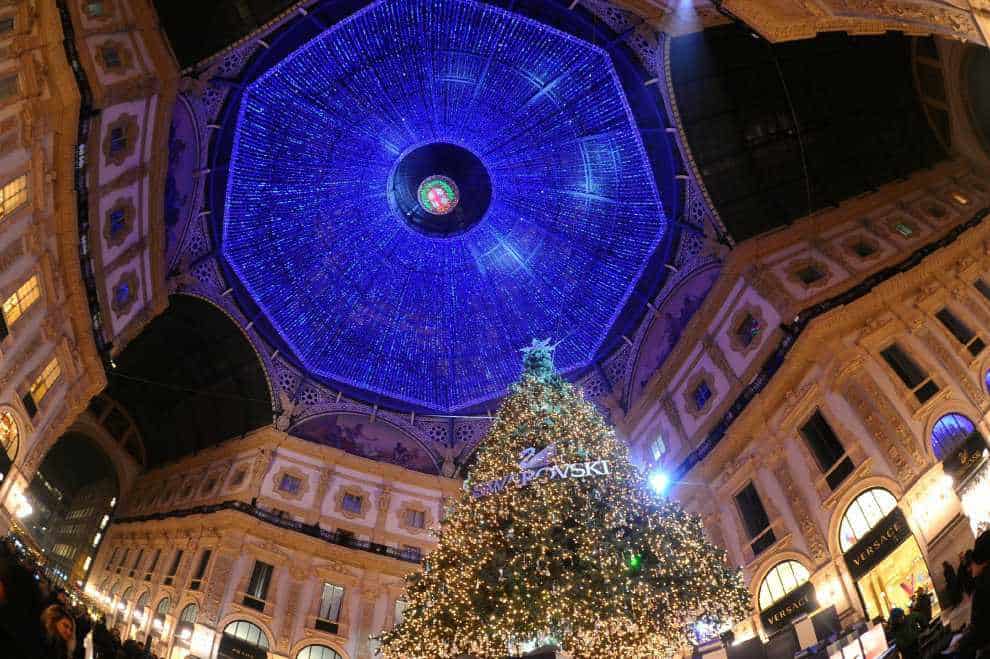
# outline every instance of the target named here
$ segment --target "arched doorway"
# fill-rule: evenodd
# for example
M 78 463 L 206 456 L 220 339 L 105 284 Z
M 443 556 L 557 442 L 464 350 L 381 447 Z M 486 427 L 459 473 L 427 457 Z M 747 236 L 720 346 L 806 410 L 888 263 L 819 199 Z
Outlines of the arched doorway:
M 138 599 L 131 613 L 129 632 L 128 636 L 137 640 L 143 640 L 143 638 L 139 638 L 147 618 L 150 601 L 150 591 L 145 591 Z
M 170 659 L 183 659 L 189 654 L 190 646 L 198 613 L 198 604 L 191 603 L 183 608 L 176 623 L 173 635 L 173 641 L 170 655 Z
M 117 610 L 115 616 L 114 627 L 121 631 L 122 637 L 124 631 L 126 628 L 126 618 L 130 597 L 132 593 L 132 587 L 128 587 L 123 592 L 117 604 Z
M 768 636 L 785 627 L 802 614 L 809 614 L 818 608 L 814 588 L 809 581 L 810 575 L 806 567 L 796 560 L 786 560 L 778 563 L 768 571 L 761 583 L 758 594 L 758 603 L 760 611 L 760 619 L 764 633 Z
M 224 629 L 221 638 L 216 659 L 266 659 L 269 646 L 269 640 L 266 634 L 258 625 L 246 620 L 240 620 L 229 623 Z
M 296 659 L 342 659 L 341 655 L 335 650 L 329 647 L 321 645 L 311 645 L 304 648 L 296 655 Z
M 46 455 L 31 480 L 25 493 L 33 512 L 20 520 L 21 528 L 15 530 L 26 534 L 46 552 L 48 573 L 57 583 L 79 585 L 84 582 L 105 530 L 104 517 L 111 515 L 119 494 L 119 481 L 114 463 L 98 443 L 81 433 L 69 432 L 62 436 Z
M 8 408 L 0 408 L 0 484 L 6 479 L 19 451 L 20 437 L 20 429 L 13 411 Z
M 915 593 L 922 587 L 930 593 L 934 592 L 929 570 L 920 547 L 892 493 L 880 486 L 864 490 L 852 500 L 844 512 L 839 527 L 839 543 L 848 569 L 855 583 L 868 618 L 888 617 L 891 609 L 897 607 L 907 610 Z M 933 614 L 938 612 L 938 603 L 933 601 Z
M 155 614 L 152 620 L 151 627 L 151 634 L 157 639 L 161 634 L 165 625 L 167 616 L 171 608 L 171 602 L 170 598 L 166 596 L 161 599 L 156 607 Z
M 934 456 L 942 462 L 944 472 L 959 482 L 971 474 L 986 458 L 984 454 L 987 449 L 987 443 L 972 421 L 964 415 L 956 412 L 951 412 L 940 417 L 931 428 L 931 445 Z

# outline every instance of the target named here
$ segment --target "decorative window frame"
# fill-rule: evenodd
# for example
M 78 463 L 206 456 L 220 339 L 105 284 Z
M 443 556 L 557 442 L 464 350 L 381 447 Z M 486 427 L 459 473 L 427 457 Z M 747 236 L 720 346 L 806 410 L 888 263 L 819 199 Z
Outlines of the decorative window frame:
M 848 238 L 843 242 L 843 247 L 845 251 L 860 262 L 868 262 L 876 260 L 882 255 L 883 249 L 879 242 L 873 237 L 863 233 L 859 233 Z M 856 245 L 860 243 L 869 244 L 874 248 L 873 253 L 867 256 L 861 256 L 856 249 Z
M 807 290 L 811 290 L 823 288 L 827 286 L 833 278 L 832 269 L 821 259 L 809 257 L 794 260 L 787 264 L 787 278 L 798 287 Z M 806 283 L 800 276 L 800 272 L 808 267 L 813 267 L 821 272 L 822 277 L 810 283 Z
M 135 225 L 136 210 L 132 199 L 128 197 L 121 197 L 105 212 L 104 219 L 103 235 L 107 244 L 114 247 L 121 245 L 129 236 L 133 232 Z M 112 227 L 111 214 L 117 210 L 122 210 L 124 214 L 123 227 L 115 237 L 112 231 Z
M 757 349 L 763 343 L 765 332 L 769 329 L 764 314 L 762 306 L 751 302 L 737 309 L 731 317 L 728 329 L 730 349 L 741 355 L 747 355 Z M 743 344 L 737 330 L 748 315 L 753 317 L 759 323 L 759 330 L 757 336 L 747 345 Z
M 102 151 L 104 156 L 105 164 L 120 166 L 137 151 L 138 123 L 137 116 L 125 112 L 106 126 L 102 140 Z M 113 129 L 123 129 L 127 142 L 126 147 L 116 154 L 111 153 L 111 136 Z
M 683 394 L 685 410 L 695 419 L 699 419 L 708 413 L 714 405 L 716 400 L 719 396 L 719 392 L 714 383 L 715 379 L 714 375 L 706 369 L 703 368 L 687 381 Z M 710 388 L 711 394 L 703 407 L 699 409 L 695 403 L 694 393 L 703 381 Z
M 424 534 L 431 528 L 434 522 L 432 514 L 428 506 L 419 501 L 411 500 L 405 500 L 396 512 L 398 519 L 398 526 L 405 532 L 415 535 Z M 408 523 L 408 512 L 422 512 L 424 515 L 424 524 L 422 528 L 418 528 Z
M 366 515 L 370 507 L 370 493 L 363 489 L 355 485 L 346 484 L 338 487 L 335 496 L 335 512 L 348 519 L 363 519 Z M 361 497 L 361 511 L 357 513 L 345 510 L 343 506 L 343 498 L 348 494 L 354 496 Z
M 227 490 L 235 491 L 244 488 L 248 481 L 249 465 L 237 465 L 231 471 L 231 475 L 226 485 Z
M 134 68 L 134 58 L 131 48 L 125 43 L 119 40 L 109 39 L 96 45 L 94 58 L 104 72 L 111 74 L 120 74 L 128 72 Z M 104 50 L 109 48 L 116 49 L 120 64 L 117 66 L 112 66 L 107 63 L 104 56 Z
M 298 468 L 290 466 L 283 466 L 272 476 L 273 492 L 281 498 L 299 501 L 303 499 L 309 488 L 309 480 L 308 475 Z M 281 483 L 284 476 L 289 476 L 299 480 L 299 486 L 295 492 L 290 492 L 286 491 L 281 488 Z
M 925 197 L 918 201 L 916 207 L 919 214 L 925 219 L 937 225 L 942 225 L 954 219 L 957 211 L 950 205 L 939 198 Z M 931 207 L 936 207 L 940 209 L 943 214 L 939 216 L 931 212 Z
M 116 316 L 121 317 L 127 315 L 138 298 L 138 294 L 140 283 L 136 271 L 133 270 L 122 275 L 112 287 L 110 305 Z M 119 287 L 125 284 L 128 285 L 129 294 L 126 300 L 118 301 L 116 293 Z

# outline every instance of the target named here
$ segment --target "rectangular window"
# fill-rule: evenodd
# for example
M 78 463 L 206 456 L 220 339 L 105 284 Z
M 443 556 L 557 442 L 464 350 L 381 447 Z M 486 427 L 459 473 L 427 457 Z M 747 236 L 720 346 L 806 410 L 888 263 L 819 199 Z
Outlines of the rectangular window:
M 343 587 L 330 583 L 324 583 L 321 595 L 318 613 L 318 618 L 322 620 L 334 623 L 339 622 L 340 615 L 342 604 L 344 591 Z
M 40 288 L 37 275 L 33 275 L 26 281 L 3 302 L 2 310 L 5 321 L 8 327 L 14 324 L 40 296 Z
M 901 235 L 906 238 L 910 237 L 914 234 L 914 230 L 911 226 L 906 223 L 902 222 L 898 222 L 894 224 L 894 229 Z
M 736 495 L 735 499 L 748 536 L 751 540 L 750 546 L 754 555 L 758 555 L 775 542 L 775 537 L 764 507 L 757 492 L 754 484 L 751 482 Z
M 121 557 L 120 561 L 117 565 L 116 572 L 119 574 L 121 571 L 122 567 L 125 563 L 127 559 L 129 553 L 129 549 L 125 549 Z
M 178 569 L 183 554 L 183 550 L 176 550 L 176 553 L 164 581 L 165 585 L 170 585 L 174 582 L 174 578 Z
M 666 446 L 662 437 L 657 437 L 651 444 L 650 449 L 651 455 L 654 461 L 659 461 L 663 457 L 666 452 Z
M 298 493 L 301 483 L 301 479 L 295 476 L 284 474 L 281 479 L 279 486 L 280 490 L 287 493 L 294 494 Z
M 53 357 L 43 369 L 32 384 L 29 392 L 35 404 L 39 403 L 50 390 L 60 376 L 60 368 L 57 357 Z
M 11 16 L 0 19 L 0 34 L 6 35 L 14 31 L 15 24 L 15 18 Z
M 116 155 L 123 151 L 127 148 L 127 138 L 125 129 L 119 126 L 111 129 L 110 134 L 110 155 Z
M 345 493 L 342 500 L 342 507 L 344 511 L 355 514 L 361 514 L 363 507 L 363 497 L 356 495 Z
M 103 16 L 105 12 L 103 0 L 94 0 L 96 1 L 91 1 L 86 4 L 86 12 L 91 17 L 96 17 Z
M 843 480 L 853 472 L 853 464 L 850 458 L 846 456 L 844 448 L 825 418 L 817 409 L 800 431 L 812 452 L 819 467 L 826 476 L 826 481 L 832 490 L 836 489 Z
M 867 258 L 875 254 L 877 250 L 876 246 L 871 243 L 864 240 L 857 240 L 852 247 L 853 251 L 861 258 Z
M 820 268 L 814 265 L 808 265 L 798 270 L 796 274 L 800 281 L 806 285 L 810 285 L 820 280 L 824 277 L 824 274 Z
M 273 569 L 273 566 L 261 561 L 256 561 L 252 573 L 243 602 L 245 605 L 260 611 L 264 610 L 265 603 Z
M 0 219 L 4 219 L 27 201 L 27 175 L 21 175 L 0 187 Z
M 160 559 L 161 549 L 156 549 L 155 553 L 151 562 L 146 572 L 144 579 L 146 581 L 150 581 L 151 577 L 155 570 Z
M 105 47 L 101 49 L 101 54 L 106 68 L 110 69 L 119 67 L 121 64 L 121 60 L 117 49 L 113 47 Z
M 425 527 L 425 515 L 424 511 L 414 510 L 406 510 L 406 522 L 411 528 L 422 529 Z
M 895 343 L 881 351 L 881 356 L 908 389 L 912 391 L 919 402 L 924 403 L 935 395 L 938 391 L 938 387 L 921 368 L 898 344 Z
M 0 78 L 0 102 L 6 101 L 17 95 L 18 91 L 18 76 L 15 74 Z
M 119 551 L 119 547 L 115 547 L 107 561 L 104 569 L 109 570 L 111 566 Z
M 211 550 L 208 549 L 203 551 L 199 564 L 190 584 L 190 590 L 199 590 L 211 556 Z
M 400 557 L 405 560 L 413 562 L 418 562 L 421 558 L 421 551 L 418 547 L 407 545 L 403 545 L 400 553 Z
M 990 302 L 990 285 L 983 278 L 977 278 L 974 283 L 974 287 Z
M 143 555 L 143 549 L 140 549 L 134 562 L 129 573 L 129 577 L 134 577 L 137 570 L 141 562 Z
M 956 339 L 959 343 L 966 347 L 972 356 L 978 356 L 985 347 L 985 343 L 961 320 L 947 308 L 945 306 L 936 313 L 937 318 Z

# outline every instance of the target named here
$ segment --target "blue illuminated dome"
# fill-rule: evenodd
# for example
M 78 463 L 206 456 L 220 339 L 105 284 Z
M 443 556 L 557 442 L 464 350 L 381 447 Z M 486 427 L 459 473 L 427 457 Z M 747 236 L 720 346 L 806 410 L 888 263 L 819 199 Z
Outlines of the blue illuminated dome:
M 273 59 L 241 91 L 227 169 L 221 232 L 223 256 L 252 310 L 268 322 L 275 338 L 315 378 L 362 391 L 379 401 L 434 411 L 464 410 L 501 396 L 520 373 L 520 349 L 536 337 L 562 340 L 554 359 L 563 372 L 584 368 L 597 358 L 669 229 L 657 188 L 658 165 L 652 162 L 611 54 L 594 43 L 526 16 L 472 0 L 382 0 L 317 30 L 275 60 L 278 42 L 263 56 Z M 438 190 L 439 214 L 420 204 L 420 186 L 431 176 L 445 177 L 456 185 L 456 204 L 448 208 Z M 539 12 L 556 3 L 540 0 Z

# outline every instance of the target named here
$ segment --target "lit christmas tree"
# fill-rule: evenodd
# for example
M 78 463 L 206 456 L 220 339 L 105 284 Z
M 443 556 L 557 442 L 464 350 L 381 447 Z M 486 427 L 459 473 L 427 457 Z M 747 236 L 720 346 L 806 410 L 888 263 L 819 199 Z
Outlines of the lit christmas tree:
M 522 643 L 548 640 L 574 657 L 653 658 L 669 657 L 693 640 L 693 625 L 699 621 L 709 627 L 732 623 L 748 615 L 749 597 L 738 572 L 727 567 L 723 551 L 706 542 L 699 519 L 649 492 L 639 471 L 630 463 L 627 449 L 590 403 L 554 371 L 551 346 L 537 341 L 525 352 L 525 373 L 502 404 L 458 500 L 449 508 L 438 532 L 438 546 L 425 560 L 422 572 L 409 576 L 406 597 L 409 605 L 400 624 L 381 635 L 381 651 L 387 659 L 443 659 L 464 655 L 500 658 L 519 650 Z

